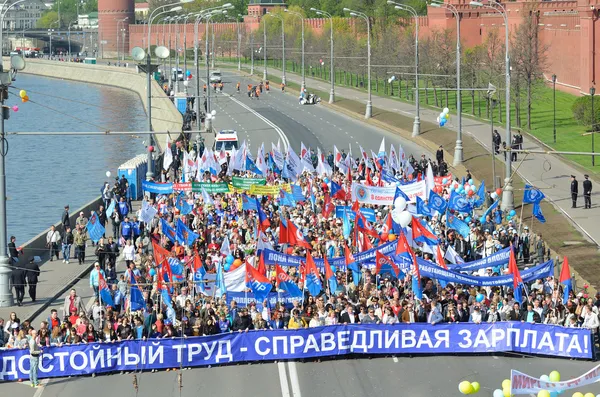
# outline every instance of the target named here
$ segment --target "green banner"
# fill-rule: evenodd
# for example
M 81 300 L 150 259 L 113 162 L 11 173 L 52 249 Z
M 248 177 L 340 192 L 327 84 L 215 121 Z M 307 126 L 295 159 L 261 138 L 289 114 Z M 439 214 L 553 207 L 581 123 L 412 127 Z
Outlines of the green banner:
M 229 185 L 224 182 L 220 183 L 198 182 L 192 182 L 192 192 L 202 192 L 202 187 L 208 194 L 219 193 L 230 193 Z
M 264 178 L 251 178 L 233 177 L 232 179 L 232 183 L 233 187 L 237 189 L 248 190 L 250 189 L 252 185 L 266 185 L 266 179 Z

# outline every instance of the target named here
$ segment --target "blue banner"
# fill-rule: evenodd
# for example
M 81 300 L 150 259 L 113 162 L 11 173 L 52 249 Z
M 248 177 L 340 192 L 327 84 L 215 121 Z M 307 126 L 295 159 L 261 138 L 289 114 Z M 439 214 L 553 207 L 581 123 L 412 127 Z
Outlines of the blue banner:
M 474 271 L 483 268 L 502 266 L 508 264 L 510 252 L 510 247 L 509 247 L 496 252 L 487 257 L 477 260 L 461 264 L 447 264 L 448 268 L 454 271 Z
M 281 266 L 292 266 L 296 267 L 300 266 L 300 261 L 305 262 L 306 258 L 304 257 L 288 255 L 283 253 L 267 249 L 264 249 L 264 256 L 265 264 L 270 265 L 278 264 Z M 355 261 L 359 263 L 372 262 L 374 265 L 376 251 L 379 251 L 385 255 L 393 255 L 395 251 L 397 243 L 397 240 L 395 240 L 366 251 L 354 254 Z M 345 269 L 346 267 L 345 257 L 336 257 L 334 258 L 328 258 L 329 264 L 337 269 Z M 315 263 L 320 269 L 324 269 L 324 263 L 322 258 L 317 258 L 313 258 Z
M 472 286 L 513 286 L 513 277 L 511 274 L 491 277 L 486 277 L 472 276 L 445 269 L 435 264 L 421 258 L 417 258 L 418 263 L 421 276 L 445 281 L 455 283 Z M 554 266 L 553 259 L 539 265 L 521 272 L 522 281 L 526 283 L 535 281 L 537 279 L 542 279 L 554 275 Z M 410 272 L 410 262 L 399 263 L 400 270 L 406 273 Z M 395 257 L 400 259 L 400 256 Z
M 143 190 L 151 193 L 162 194 L 169 194 L 173 192 L 173 184 L 171 183 L 158 183 L 144 180 L 142 183 L 142 188 Z
M 257 301 L 253 293 L 251 292 L 227 292 L 226 296 L 227 300 L 227 306 L 231 308 L 231 302 L 236 301 L 238 307 L 245 307 L 254 301 L 257 305 L 257 307 L 263 307 L 263 301 Z M 270 309 L 274 310 L 278 301 L 284 304 L 286 308 L 291 309 L 293 306 L 293 301 L 299 301 L 299 298 L 295 298 L 285 292 L 277 293 L 272 291 L 267 297 Z M 268 321 L 270 319 L 264 319 Z
M 344 215 L 344 211 L 346 211 L 348 216 L 351 221 L 355 221 L 355 214 L 352 210 L 350 206 L 336 206 L 335 213 L 335 217 L 343 219 Z M 360 208 L 360 211 L 367 220 L 372 223 L 376 222 L 376 218 L 375 211 L 370 208 Z
M 75 376 L 111 372 L 220 365 L 236 363 L 288 360 L 335 356 L 342 357 L 352 354 L 375 355 L 414 354 L 461 354 L 510 352 L 568 358 L 591 359 L 594 353 L 590 330 L 586 329 L 514 322 L 442 324 L 433 325 L 422 323 L 387 325 L 339 325 L 293 330 L 252 331 L 243 333 L 227 333 L 213 336 L 125 341 L 112 343 L 94 343 L 45 348 L 39 362 L 39 378 Z M 2 363 L 0 380 L 9 381 L 28 379 L 30 362 L 28 349 L 12 349 L 0 352 Z

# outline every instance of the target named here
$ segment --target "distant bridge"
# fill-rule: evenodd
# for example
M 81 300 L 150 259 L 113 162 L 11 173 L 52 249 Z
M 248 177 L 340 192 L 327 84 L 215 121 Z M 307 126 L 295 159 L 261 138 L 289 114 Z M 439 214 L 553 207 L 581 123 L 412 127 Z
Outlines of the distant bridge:
M 72 29 L 70 32 L 71 44 L 71 48 L 72 52 L 81 52 L 84 46 L 90 51 L 92 46 L 97 48 L 99 44 L 97 41 L 97 31 L 85 31 Z M 16 39 L 23 38 L 36 39 L 45 43 L 44 48 L 48 50 L 50 39 L 48 29 L 32 29 L 21 31 L 17 30 L 9 31 L 4 33 L 5 38 L 11 38 Z M 61 48 L 66 50 L 69 46 L 69 31 L 64 29 L 60 30 L 53 29 L 52 33 L 52 45 L 53 49 Z M 41 48 L 43 46 L 37 46 Z

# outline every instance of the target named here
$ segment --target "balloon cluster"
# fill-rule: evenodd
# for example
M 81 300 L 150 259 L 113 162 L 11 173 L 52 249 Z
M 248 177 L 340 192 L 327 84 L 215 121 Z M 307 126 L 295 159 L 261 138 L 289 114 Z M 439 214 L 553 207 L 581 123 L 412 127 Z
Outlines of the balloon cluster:
M 407 227 L 410 223 L 412 219 L 412 215 L 406 210 L 407 204 L 406 200 L 402 197 L 398 197 L 394 200 L 392 212 L 392 219 L 403 228 Z
M 23 103 L 25 103 L 29 101 L 29 98 L 26 91 L 24 90 L 20 90 L 19 94 L 21 99 Z M 17 108 L 16 112 L 18 110 L 18 106 Z M 14 111 L 14 106 L 13 109 Z
M 235 260 L 234 256 L 230 254 L 226 256 L 225 261 L 224 269 L 226 272 L 230 270 L 232 265 Z
M 505 379 L 502 383 L 502 389 L 498 389 L 494 390 L 493 395 L 493 397 L 511 397 L 511 382 L 509 379 Z
M 192 79 L 192 75 L 190 71 L 188 69 L 186 72 L 186 76 L 188 80 L 191 80 Z
M 480 389 L 480 383 L 476 382 L 463 381 L 459 383 L 458 388 L 461 393 L 466 395 L 471 394 L 476 394 Z
M 477 192 L 477 187 L 473 180 L 474 179 L 470 179 L 463 184 L 456 182 L 451 183 L 449 187 L 449 191 L 451 192 L 455 191 L 460 194 L 465 195 L 469 197 L 473 197 Z
M 440 127 L 442 127 L 446 124 L 449 119 L 449 110 L 446 106 L 437 118 L 437 121 Z

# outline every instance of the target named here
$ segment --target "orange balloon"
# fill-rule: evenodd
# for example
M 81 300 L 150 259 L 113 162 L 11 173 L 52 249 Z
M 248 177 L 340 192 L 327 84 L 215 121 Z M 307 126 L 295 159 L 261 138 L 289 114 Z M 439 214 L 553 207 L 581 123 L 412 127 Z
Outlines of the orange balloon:
M 497 188 L 496 191 L 496 193 L 499 197 L 502 193 L 502 189 L 501 188 Z
M 236 269 L 242 265 L 242 261 L 239 259 L 235 259 L 230 268 L 230 270 Z
M 27 96 L 23 96 L 25 97 L 21 98 L 23 103 L 25 103 L 29 101 L 29 97 Z
M 388 241 L 392 241 L 396 240 L 397 236 L 394 234 L 389 234 L 388 237 Z
M 468 196 L 471 197 L 474 195 L 474 191 L 470 190 L 468 192 Z

